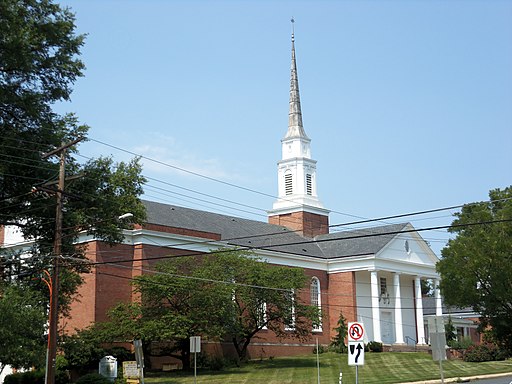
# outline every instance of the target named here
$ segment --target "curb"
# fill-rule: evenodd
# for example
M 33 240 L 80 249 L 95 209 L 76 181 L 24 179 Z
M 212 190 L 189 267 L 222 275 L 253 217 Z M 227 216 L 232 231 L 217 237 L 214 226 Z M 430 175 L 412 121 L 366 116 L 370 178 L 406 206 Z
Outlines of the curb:
M 468 382 L 475 380 L 478 380 L 492 378 L 497 378 L 505 376 L 511 376 L 512 372 L 505 373 L 492 374 L 480 375 L 476 376 L 464 377 L 448 378 L 444 380 L 445 383 Z M 442 382 L 439 378 L 434 380 L 408 382 L 400 383 L 401 384 L 437 384 Z

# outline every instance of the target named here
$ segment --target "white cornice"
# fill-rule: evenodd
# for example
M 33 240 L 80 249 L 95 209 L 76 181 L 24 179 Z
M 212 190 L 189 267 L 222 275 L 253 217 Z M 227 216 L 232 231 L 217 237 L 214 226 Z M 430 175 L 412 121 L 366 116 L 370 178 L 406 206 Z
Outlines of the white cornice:
M 323 271 L 329 274 L 344 272 L 372 270 L 395 272 L 427 278 L 439 278 L 434 265 L 429 265 L 401 260 L 395 260 L 380 258 L 373 254 L 335 258 L 331 259 L 295 254 L 264 249 L 253 249 L 255 255 L 263 260 L 272 264 L 290 266 Z M 152 246 L 172 248 L 206 253 L 221 248 L 238 248 L 223 241 L 209 240 L 203 238 L 179 235 L 175 234 L 144 229 L 137 229 L 133 230 L 125 230 L 125 240 L 122 244 L 131 245 L 136 245 L 140 244 Z M 82 243 L 95 240 L 90 236 L 81 236 L 80 241 Z

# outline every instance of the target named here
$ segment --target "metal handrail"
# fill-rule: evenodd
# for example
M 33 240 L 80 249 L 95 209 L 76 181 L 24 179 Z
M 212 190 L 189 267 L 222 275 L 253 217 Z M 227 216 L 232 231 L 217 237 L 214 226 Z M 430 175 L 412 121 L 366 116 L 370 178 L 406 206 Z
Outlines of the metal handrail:
M 414 344 L 415 352 L 416 350 L 417 342 L 418 341 L 408 336 L 405 336 L 405 340 L 407 345 L 409 345 L 409 340 L 411 340 Z

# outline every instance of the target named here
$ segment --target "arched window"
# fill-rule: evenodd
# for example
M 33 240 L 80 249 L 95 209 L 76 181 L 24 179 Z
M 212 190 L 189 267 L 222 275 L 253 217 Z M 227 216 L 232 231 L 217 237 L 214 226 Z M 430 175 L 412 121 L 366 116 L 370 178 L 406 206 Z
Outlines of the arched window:
M 285 297 L 289 302 L 289 307 L 287 308 L 287 312 L 285 315 L 285 330 L 294 330 L 295 328 L 295 293 L 293 289 L 285 293 Z
M 267 329 L 266 323 L 267 321 L 267 307 L 266 302 L 262 301 L 258 303 L 257 310 L 257 326 L 262 328 L 263 329 Z
M 317 277 L 313 277 L 311 281 L 310 287 L 311 301 L 311 305 L 313 306 L 317 306 L 320 310 L 321 308 L 321 293 L 320 282 L 318 278 Z M 318 323 L 314 324 L 313 325 L 313 331 L 318 331 L 316 332 L 322 331 L 321 318 L 320 316 Z

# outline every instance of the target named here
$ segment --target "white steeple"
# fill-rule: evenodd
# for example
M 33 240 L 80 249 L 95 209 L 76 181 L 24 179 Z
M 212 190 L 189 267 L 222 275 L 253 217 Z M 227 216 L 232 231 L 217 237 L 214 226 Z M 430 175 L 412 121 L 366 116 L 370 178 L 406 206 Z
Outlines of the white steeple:
M 287 133 L 281 141 L 282 145 L 282 158 L 278 163 L 278 199 L 273 203 L 273 208 L 269 213 L 270 218 L 297 212 L 305 212 L 322 216 L 328 216 L 329 211 L 324 208 L 317 195 L 316 172 L 316 161 L 311 158 L 310 140 L 306 134 L 303 125 L 297 71 L 294 39 L 294 35 L 292 31 L 292 54 L 289 111 L 289 121 Z M 270 222 L 277 222 L 271 218 Z

